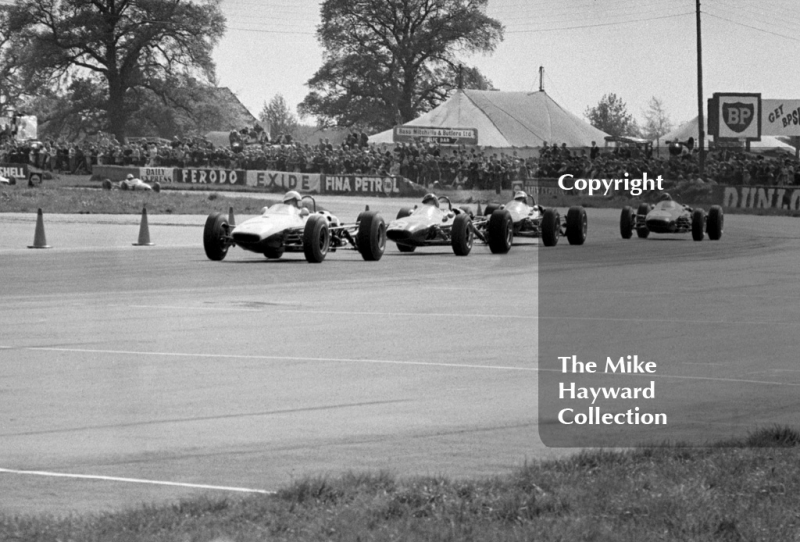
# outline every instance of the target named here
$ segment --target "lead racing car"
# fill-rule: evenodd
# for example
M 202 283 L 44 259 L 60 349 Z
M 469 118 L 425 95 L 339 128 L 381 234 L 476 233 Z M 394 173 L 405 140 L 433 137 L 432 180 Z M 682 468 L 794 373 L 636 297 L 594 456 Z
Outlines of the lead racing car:
M 156 182 L 151 185 L 138 178 L 134 178 L 133 174 L 128 174 L 125 179 L 117 183 L 113 183 L 110 179 L 103 180 L 102 184 L 103 190 L 110 190 L 114 189 L 136 191 L 152 191 L 157 193 L 161 191 L 161 186 L 159 182 Z
M 581 206 L 573 206 L 569 208 L 566 216 L 562 216 L 556 208 L 546 208 L 536 203 L 533 196 L 523 191 L 516 191 L 513 200 L 503 205 L 489 203 L 483 213 L 489 218 L 486 224 L 490 225 L 494 222 L 506 224 L 510 221 L 513 236 L 540 238 L 546 247 L 556 246 L 560 237 L 566 237 L 570 245 L 583 245 L 586 241 L 588 230 L 588 221 L 585 209 Z M 497 249 L 502 248 L 498 243 Z
M 262 214 L 235 226 L 230 224 L 227 217 L 220 213 L 211 213 L 205 223 L 203 239 L 205 253 L 210 260 L 217 261 L 223 260 L 231 246 L 239 246 L 246 250 L 262 254 L 269 259 L 280 259 L 285 252 L 303 252 L 307 261 L 313 263 L 321 263 L 328 253 L 341 248 L 355 248 L 367 262 L 380 260 L 385 250 L 386 228 L 384 220 L 377 212 L 365 211 L 358 216 L 355 224 L 345 225 L 336 217 L 326 210 L 317 210 L 316 201 L 310 196 L 302 196 L 295 191 L 290 191 L 283 198 L 282 202 L 262 209 Z
M 701 208 L 694 209 L 689 206 L 674 201 L 668 193 L 664 193 L 656 204 L 641 203 L 636 211 L 630 206 L 623 208 L 620 219 L 620 232 L 623 239 L 630 239 L 635 229 L 639 238 L 647 238 L 651 232 L 665 234 L 692 232 L 692 238 L 696 241 L 702 241 L 706 233 L 710 240 L 719 240 L 723 234 L 724 218 L 722 207 L 718 205 L 712 205 L 707 213 Z

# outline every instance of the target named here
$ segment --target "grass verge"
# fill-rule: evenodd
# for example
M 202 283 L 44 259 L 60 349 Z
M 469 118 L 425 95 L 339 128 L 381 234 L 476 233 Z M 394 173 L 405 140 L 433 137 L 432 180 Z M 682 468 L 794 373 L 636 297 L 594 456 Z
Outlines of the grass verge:
M 565 459 L 527 464 L 507 476 L 475 480 L 453 480 L 441 477 L 399 479 L 387 473 L 349 473 L 338 478 L 314 477 L 303 479 L 279 491 L 277 495 L 229 499 L 199 498 L 161 507 L 145 506 L 124 512 L 68 518 L 0 516 L 0 540 L 51 541 L 259 541 L 263 540 L 406 541 L 448 540 L 457 541 L 542 540 L 648 541 L 653 540 L 715 541 L 754 540 L 775 541 L 796 540 L 800 533 L 800 464 L 797 460 L 800 433 L 788 427 L 771 427 L 756 432 L 743 439 L 704 448 L 665 446 L 622 451 L 582 451 Z

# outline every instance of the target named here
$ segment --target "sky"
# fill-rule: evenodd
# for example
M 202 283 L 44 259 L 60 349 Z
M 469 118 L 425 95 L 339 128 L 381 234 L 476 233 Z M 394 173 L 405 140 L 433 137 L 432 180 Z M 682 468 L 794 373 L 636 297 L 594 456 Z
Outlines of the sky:
M 505 25 L 505 38 L 491 54 L 461 57 L 465 64 L 477 66 L 498 90 L 510 91 L 536 91 L 539 87 L 539 67 L 544 66 L 544 90 L 563 107 L 581 117 L 607 94 L 614 93 L 626 103 L 628 112 L 642 124 L 651 97 L 661 99 L 675 127 L 697 116 L 697 54 L 695 0 L 489 0 L 487 14 Z M 228 86 L 256 117 L 271 98 L 280 93 L 294 111 L 309 91 L 306 83 L 323 63 L 323 51 L 314 35 L 320 22 L 320 1 L 311 0 L 221 0 L 229 29 L 214 52 L 219 86 Z M 701 0 L 701 18 L 704 103 L 715 92 L 757 92 L 767 99 L 800 99 L 800 3 L 795 0 Z

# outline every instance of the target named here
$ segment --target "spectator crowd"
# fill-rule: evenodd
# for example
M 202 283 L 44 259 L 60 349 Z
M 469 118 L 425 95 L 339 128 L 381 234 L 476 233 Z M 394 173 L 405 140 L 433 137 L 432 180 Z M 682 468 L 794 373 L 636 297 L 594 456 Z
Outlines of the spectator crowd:
M 654 156 L 652 147 L 634 145 L 601 149 L 594 144 L 589 148 L 580 149 L 568 148 L 566 144 L 545 144 L 531 156 L 518 156 L 518 151 L 496 152 L 474 147 L 451 147 L 422 142 L 391 145 L 369 144 L 367 134 L 350 133 L 340 145 L 334 145 L 327 139 L 320 139 L 316 144 L 300 143 L 282 134 L 270 141 L 262 129 L 254 128 L 231 132 L 230 146 L 215 146 L 203 138 L 133 139 L 123 144 L 108 136 L 80 143 L 69 143 L 62 140 L 18 144 L 9 138 L 0 144 L 0 163 L 27 163 L 44 170 L 76 174 L 89 174 L 95 165 L 218 168 L 242 170 L 264 170 L 341 175 L 403 176 L 418 184 L 481 189 L 508 189 L 513 181 L 535 178 L 556 178 L 569 173 L 576 178 L 622 178 L 626 172 L 632 179 L 646 172 L 651 179 L 660 175 L 668 181 L 716 184 L 800 185 L 800 162 L 789 156 L 769 157 L 732 150 L 719 150 L 707 154 L 704 175 L 700 176 L 696 151 L 682 147 L 678 153 Z

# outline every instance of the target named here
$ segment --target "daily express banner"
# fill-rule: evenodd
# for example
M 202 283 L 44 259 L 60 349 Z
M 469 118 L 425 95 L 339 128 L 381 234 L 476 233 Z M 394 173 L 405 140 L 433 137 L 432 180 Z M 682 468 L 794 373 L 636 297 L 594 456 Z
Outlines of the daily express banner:
M 162 184 L 167 183 L 174 183 L 174 174 L 175 168 L 151 167 L 143 167 L 139 169 L 139 178 L 144 181 L 150 183 L 158 182 Z
M 713 186 L 714 200 L 725 208 L 756 209 L 780 209 L 796 211 L 800 210 L 800 188 L 769 186 Z
M 523 190 L 536 197 L 543 195 L 560 195 L 565 192 L 558 187 L 558 179 L 552 178 L 544 178 L 540 179 L 529 179 L 525 181 L 514 181 L 512 188 L 514 190 Z
M 268 190 L 279 191 L 297 190 L 303 192 L 319 193 L 321 189 L 321 179 L 322 175 L 318 174 L 302 173 L 293 173 L 273 171 L 260 171 L 248 170 L 246 173 L 246 182 L 247 186 L 256 187 L 263 187 Z
M 226 184 L 245 185 L 246 172 L 243 170 L 206 169 L 195 168 L 187 169 L 175 169 L 175 177 L 177 182 L 196 184 Z M 153 168 L 156 169 L 165 169 L 163 168 Z
M 422 195 L 424 188 L 402 177 L 359 176 L 355 175 L 325 175 L 323 192 L 334 194 L 355 194 L 379 196 L 397 196 L 401 197 Z
M 762 134 L 776 136 L 800 136 L 800 100 L 763 99 L 762 102 Z

